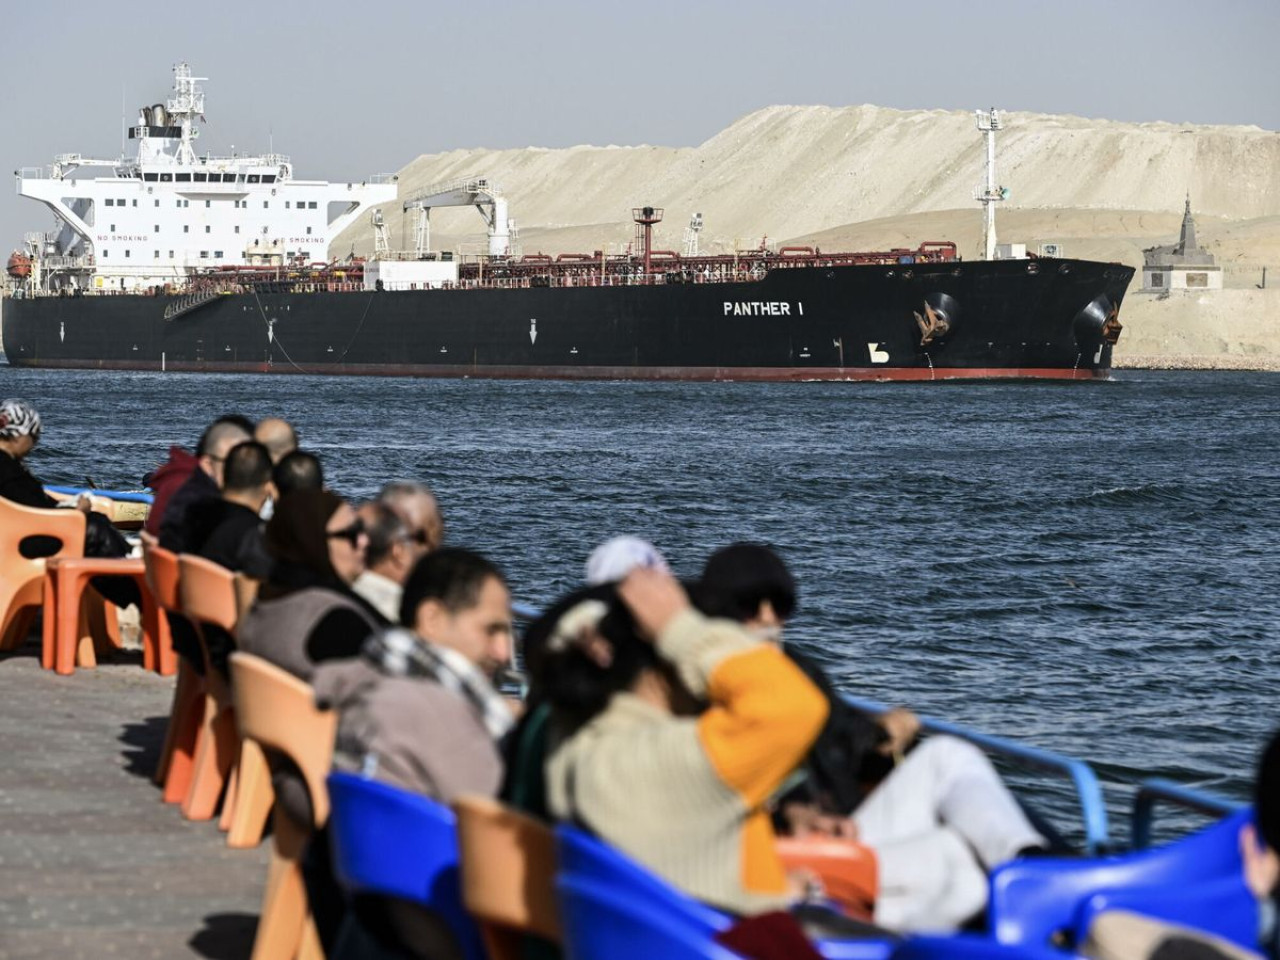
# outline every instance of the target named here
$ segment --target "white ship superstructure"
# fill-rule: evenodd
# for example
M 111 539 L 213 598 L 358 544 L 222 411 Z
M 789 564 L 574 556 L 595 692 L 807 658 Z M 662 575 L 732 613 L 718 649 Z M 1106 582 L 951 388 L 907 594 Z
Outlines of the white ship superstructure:
M 204 93 L 185 62 L 174 67 L 174 93 L 166 102 L 143 107 L 127 135 L 138 144 L 135 159 L 101 160 L 74 154 L 59 155 L 50 169 L 17 170 L 17 193 L 45 203 L 59 221 L 55 233 L 28 235 L 27 246 L 32 258 L 31 284 L 38 290 L 133 291 L 170 284 L 183 285 L 200 272 L 227 266 L 285 267 L 328 261 L 331 242 L 366 207 L 395 199 L 398 190 L 392 176 L 345 183 L 294 179 L 290 158 L 278 154 L 217 156 L 197 154 L 195 146 L 204 112 Z

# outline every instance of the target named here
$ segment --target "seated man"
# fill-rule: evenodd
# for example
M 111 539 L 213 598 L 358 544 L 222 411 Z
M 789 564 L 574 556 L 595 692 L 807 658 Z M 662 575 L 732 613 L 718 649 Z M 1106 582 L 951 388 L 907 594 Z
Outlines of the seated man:
M 384 486 L 377 500 L 361 505 L 359 512 L 369 538 L 365 561 L 367 569 L 353 584 L 353 590 L 371 603 L 391 622 L 398 621 L 404 581 L 419 559 L 426 553 L 439 546 L 442 539 L 443 526 L 435 497 L 425 487 L 418 484 L 398 482 Z
M 874 917 L 879 924 L 896 930 L 941 931 L 957 928 L 984 908 L 987 890 L 986 871 L 1022 853 L 1047 846 L 998 777 L 985 755 L 964 740 L 934 735 L 907 754 L 920 725 L 912 713 L 898 707 L 871 721 L 844 703 L 817 664 L 787 644 L 784 651 L 826 692 L 832 715 L 803 765 L 807 781 L 781 799 L 793 830 L 831 832 L 860 842 L 877 852 L 880 890 Z M 720 550 L 709 559 L 697 588 L 697 601 L 705 614 L 733 619 L 757 636 L 780 645 L 783 627 L 795 607 L 795 583 L 782 560 L 766 546 L 741 543 Z
M 226 457 L 232 447 L 251 439 L 249 432 L 241 425 L 238 418 L 225 418 L 214 422 L 203 434 L 197 446 L 197 468 L 182 486 L 173 493 L 164 511 L 159 528 L 160 546 L 177 553 L 193 552 L 200 544 L 209 531 L 193 524 L 192 520 L 200 511 L 192 512 L 193 505 L 218 500 L 223 483 L 223 470 Z
M 207 530 L 195 553 L 235 572 L 243 572 L 256 579 L 266 580 L 271 570 L 262 535 L 261 508 L 271 495 L 271 460 L 266 446 L 254 441 L 246 441 L 230 449 L 224 462 L 223 485 L 220 500 L 205 502 L 191 508 L 199 515 L 194 524 Z
M 448 802 L 463 792 L 495 795 L 502 773 L 497 742 L 515 722 L 507 703 L 491 684 L 494 674 L 509 660 L 511 649 L 510 595 L 499 570 L 480 555 L 461 549 L 444 549 L 423 556 L 405 583 L 400 619 L 409 629 L 393 629 L 368 639 L 360 658 L 317 666 L 313 678 L 317 702 L 340 712 L 334 763 L 337 769 L 357 770 L 400 787 Z
M 735 913 L 755 914 L 786 905 L 795 898 L 776 850 L 766 802 L 800 763 L 824 724 L 828 708 L 820 691 L 777 648 L 754 639 L 734 623 L 708 620 L 692 608 L 684 591 L 669 574 L 650 568 L 634 569 L 616 589 L 620 601 L 585 600 L 563 615 L 539 658 L 537 678 L 554 710 L 562 739 L 545 765 L 550 810 L 560 819 L 583 825 L 692 896 Z
M 208 428 L 198 441 L 194 455 L 181 446 L 175 444 L 170 446 L 168 459 L 143 478 L 143 484 L 152 490 L 154 500 L 143 528 L 149 533 L 159 537 L 161 524 L 172 496 L 200 469 L 199 458 L 203 451 L 208 433 Z M 240 427 L 247 435 L 255 428 L 249 418 L 236 414 L 221 416 L 215 423 L 226 423 Z

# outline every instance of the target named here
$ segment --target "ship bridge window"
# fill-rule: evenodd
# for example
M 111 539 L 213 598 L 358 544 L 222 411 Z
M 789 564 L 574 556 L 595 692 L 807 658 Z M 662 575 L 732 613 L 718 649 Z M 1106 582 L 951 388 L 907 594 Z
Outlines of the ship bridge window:
M 128 258 L 131 256 L 131 251 L 127 248 L 125 252 L 125 257 Z
M 110 232 L 113 233 L 117 230 L 114 224 L 110 224 Z
M 176 182 L 191 182 L 193 176 L 189 173 L 177 173 L 176 176 Z
M 222 259 L 224 255 L 223 251 L 215 250 L 214 253 L 214 257 L 218 259 Z
M 199 255 L 201 259 L 207 259 L 209 255 L 209 251 L 205 250 L 201 250 Z
M 263 208 L 265 209 L 269 208 L 269 201 L 264 200 L 263 203 Z
M 137 201 L 138 200 L 134 199 L 132 201 L 132 205 L 133 207 L 137 207 Z
M 210 200 L 206 199 L 205 204 L 205 208 L 210 208 L 211 204 Z
M 290 201 L 285 200 L 287 201 L 284 202 L 285 208 L 286 210 L 291 208 L 290 207 Z
M 143 179 L 148 182 L 156 182 L 158 179 L 158 175 L 155 173 L 143 173 Z
M 115 201 L 111 198 L 105 198 L 105 206 L 113 206 Z
M 160 260 L 160 250 L 153 250 L 153 260 Z
M 193 176 L 195 182 L 207 182 L 208 178 L 208 173 L 194 173 Z
M 308 204 L 308 209 L 317 209 L 317 202 L 311 200 Z
M 160 226 L 159 224 L 155 224 L 153 230 L 153 232 L 157 233 L 160 232 Z
M 172 182 L 172 173 L 159 173 L 160 182 Z
M 272 183 L 276 182 L 276 175 L 268 174 L 262 176 L 262 183 Z
M 248 175 L 247 179 L 248 183 L 259 183 L 261 179 L 259 175 Z

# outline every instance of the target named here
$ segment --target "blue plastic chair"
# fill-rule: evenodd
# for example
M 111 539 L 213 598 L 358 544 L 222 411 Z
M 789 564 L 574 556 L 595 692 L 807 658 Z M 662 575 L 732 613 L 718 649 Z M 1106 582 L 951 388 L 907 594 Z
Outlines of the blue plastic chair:
M 327 778 L 331 809 L 329 825 L 334 871 L 339 885 L 350 894 L 372 894 L 394 897 L 428 908 L 445 920 L 469 960 L 486 960 L 477 925 L 463 906 L 459 875 L 459 854 L 454 813 L 439 802 L 374 780 L 337 771 Z
M 1074 955 L 1043 947 L 1001 944 L 988 938 L 972 935 L 962 935 L 953 937 L 923 936 L 906 940 L 895 949 L 890 960 L 1070 960 Z
M 556 828 L 557 859 L 559 866 L 559 881 L 614 893 L 638 908 L 642 907 L 653 915 L 701 937 L 710 943 L 714 934 L 733 926 L 734 917 L 686 895 L 612 847 L 576 828 L 562 825 Z M 888 960 L 894 943 L 887 940 L 847 940 L 825 939 L 815 942 L 816 949 L 828 960 Z M 566 925 L 566 937 L 570 938 L 567 916 L 561 916 Z M 612 958 L 613 954 L 595 954 Z M 587 960 L 595 958 L 581 954 Z
M 1022 859 L 1000 867 L 991 875 L 990 922 L 996 940 L 1008 944 L 1047 945 L 1063 933 L 1074 943 L 1086 932 L 1083 922 L 1099 912 L 1088 904 L 1123 901 L 1143 905 L 1139 912 L 1166 917 L 1169 913 L 1155 913 L 1161 900 L 1181 902 L 1183 890 L 1223 882 L 1214 895 L 1231 900 L 1236 893 L 1243 894 L 1243 883 L 1233 890 L 1224 881 L 1239 877 L 1242 869 L 1238 846 L 1239 829 L 1252 818 L 1252 811 L 1246 808 L 1185 839 L 1154 850 L 1088 860 Z M 1216 919 L 1209 911 L 1196 915 L 1210 925 L 1206 928 L 1236 942 L 1251 943 L 1239 940 L 1242 911 L 1233 907 Z M 1246 936 L 1256 939 L 1256 924 Z
M 564 950 L 569 960 L 741 960 L 738 954 L 716 943 L 713 938 L 716 932 L 690 917 L 672 913 L 644 897 L 633 897 L 630 890 L 570 876 L 562 876 L 556 881 L 564 934 Z
M 1088 931 L 1097 915 L 1108 911 L 1123 910 L 1216 935 L 1250 949 L 1256 949 L 1259 924 L 1257 901 L 1244 883 L 1243 876 L 1238 872 L 1230 876 L 1175 888 L 1144 888 L 1133 890 L 1109 890 L 1092 895 L 1081 907 L 1077 924 L 1079 931 Z

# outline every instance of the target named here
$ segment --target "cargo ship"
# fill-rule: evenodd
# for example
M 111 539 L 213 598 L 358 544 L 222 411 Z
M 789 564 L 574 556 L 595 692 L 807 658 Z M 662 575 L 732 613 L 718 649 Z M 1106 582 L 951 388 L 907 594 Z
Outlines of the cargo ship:
M 632 209 L 636 238 L 624 251 L 552 255 L 518 253 L 507 198 L 496 184 L 481 176 L 438 184 L 401 199 L 393 176 L 343 183 L 294 179 L 291 160 L 281 155 L 215 157 L 195 150 L 205 95 L 186 63 L 176 66 L 173 96 L 141 110 L 128 135 L 137 142 L 137 156 L 110 161 L 61 154 L 49 169 L 18 170 L 18 192 L 50 207 L 59 225 L 53 233 L 28 235 L 6 264 L 13 291 L 3 309 L 3 343 L 11 366 L 521 378 L 765 380 L 924 380 L 998 377 L 1084 379 L 1107 377 L 1120 328 L 1118 313 L 1134 269 L 1122 265 L 1025 254 L 992 259 L 993 159 L 988 161 L 988 259 L 963 261 L 950 242 L 925 242 L 914 248 L 838 254 L 803 245 L 701 255 L 694 217 L 682 252 L 653 249 L 653 230 L 664 211 L 649 206 Z M 488 225 L 488 253 L 469 256 L 430 250 L 430 211 L 444 206 L 474 206 Z M 374 224 L 375 254 L 368 260 L 329 261 L 330 244 L 365 212 Z M 378 204 L 399 201 L 415 223 L 415 250 L 392 254 Z

